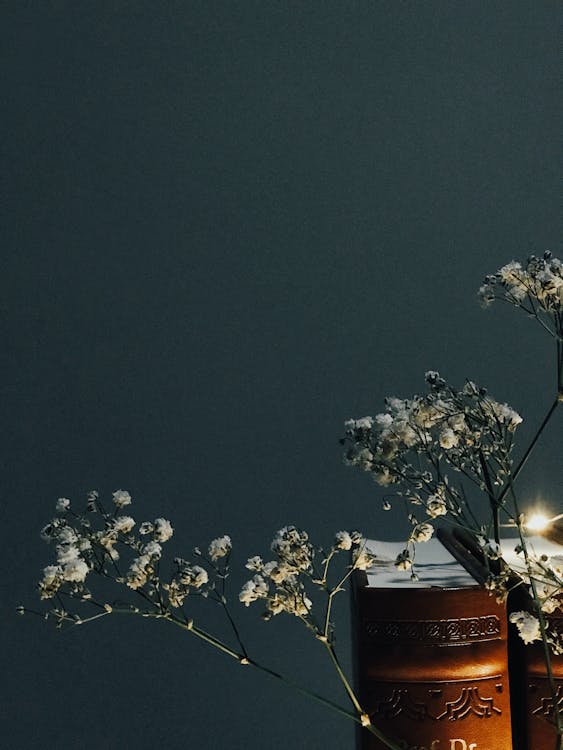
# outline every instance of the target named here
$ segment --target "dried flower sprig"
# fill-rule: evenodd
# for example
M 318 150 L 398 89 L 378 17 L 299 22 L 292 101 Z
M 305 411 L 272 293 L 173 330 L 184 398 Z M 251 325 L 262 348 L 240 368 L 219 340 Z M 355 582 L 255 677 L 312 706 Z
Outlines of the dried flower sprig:
M 488 306 L 495 300 L 505 301 L 522 309 L 529 315 L 535 318 L 552 336 L 561 338 L 563 330 L 563 262 L 547 250 L 541 259 L 533 255 L 528 258 L 524 265 L 517 261 L 512 261 L 501 268 L 494 274 L 486 276 L 483 284 L 479 290 L 479 296 L 484 306 Z
M 519 414 L 506 404 L 499 403 L 489 396 L 486 390 L 469 381 L 459 390 L 451 386 L 435 371 L 426 372 L 426 382 L 430 392 L 422 396 L 416 395 L 409 399 L 387 398 L 385 412 L 372 417 L 348 420 L 342 444 L 346 445 L 345 462 L 373 474 L 375 480 L 382 486 L 398 485 L 397 495 L 406 497 L 411 504 L 422 507 L 431 521 L 447 515 L 454 522 L 481 534 L 482 524 L 469 504 L 463 485 L 453 483 L 445 470 L 451 470 L 467 479 L 487 494 L 491 503 L 496 506 L 499 486 L 504 485 L 509 474 L 514 431 L 522 420 Z M 410 542 L 424 541 L 430 538 L 430 524 L 422 525 L 414 518 L 414 528 Z M 495 536 L 498 542 L 498 515 Z
M 563 655 L 563 633 L 553 626 L 550 615 L 563 608 L 563 560 L 538 557 L 530 547 L 514 484 L 563 397 L 563 263 L 548 252 L 541 258 L 532 256 L 523 264 L 514 260 L 486 278 L 478 294 L 486 307 L 496 300 L 508 302 L 535 318 L 557 342 L 557 394 L 516 467 L 512 462 L 513 437 L 522 417 L 510 407 L 491 398 L 484 389 L 469 381 L 459 390 L 450 385 L 435 371 L 426 372 L 427 394 L 406 399 L 387 398 L 385 413 L 346 422 L 346 462 L 371 473 L 377 482 L 405 500 L 411 530 L 395 565 L 416 579 L 415 560 L 416 545 L 430 540 L 438 523 L 453 523 L 473 533 L 491 570 L 485 586 L 502 600 L 515 585 L 529 591 L 529 607 L 511 614 L 511 619 L 525 643 L 541 642 L 554 706 L 559 705 L 551 664 L 552 654 Z M 270 547 L 274 558 L 265 563 L 259 555 L 248 559 L 247 566 L 255 575 L 241 589 L 238 600 L 247 606 L 258 600 L 265 605 L 264 620 L 286 612 L 299 619 L 325 648 L 353 706 L 351 711 L 303 687 L 254 660 L 244 644 L 228 601 L 227 588 L 232 541 L 226 534 L 211 541 L 205 553 L 195 547 L 192 560 L 176 557 L 171 575 L 162 574 L 163 545 L 174 535 L 170 521 L 161 517 L 139 524 L 122 510 L 133 503 L 130 493 L 119 489 L 112 496 L 112 510 L 106 512 L 96 491 L 89 492 L 84 513 L 77 513 L 68 497 L 56 502 L 57 516 L 42 530 L 42 537 L 55 545 L 55 562 L 45 567 L 38 587 L 40 598 L 49 605 L 41 615 L 58 625 L 80 625 L 111 614 L 133 614 L 169 621 L 243 664 L 256 668 L 364 726 L 392 750 L 400 749 L 384 737 L 362 708 L 336 657 L 332 603 L 354 570 L 370 568 L 374 561 L 358 531 L 338 531 L 328 551 L 313 545 L 307 533 L 290 525 L 278 531 Z M 220 604 L 231 626 L 237 644 L 231 646 L 196 625 L 186 609 L 196 596 Z M 521 540 L 517 550 L 524 564 L 515 571 L 502 564 L 499 531 L 501 513 L 517 528 Z M 489 519 L 470 502 L 463 481 L 485 496 Z M 105 583 L 123 586 L 135 600 L 127 603 L 104 594 Z M 560 711 L 554 710 L 559 750 L 563 750 L 563 723 Z M 333 565 L 343 550 L 351 553 L 346 564 L 335 575 Z M 102 585 L 102 596 L 91 591 L 95 576 Z M 386 511 L 392 507 L 390 495 L 383 501 Z
M 333 623 L 331 619 L 333 600 L 355 570 L 366 570 L 374 564 L 374 555 L 366 550 L 362 535 L 357 531 L 338 531 L 328 551 L 313 545 L 305 531 L 289 526 L 278 531 L 270 547 L 275 559 L 265 563 L 258 555 L 249 559 L 246 567 L 255 572 L 254 577 L 245 583 L 239 595 L 239 601 L 247 606 L 261 599 L 266 603 L 265 620 L 283 612 L 296 616 L 324 647 L 352 705 L 351 711 L 299 685 L 252 658 L 243 641 L 227 596 L 227 583 L 232 542 L 228 535 L 212 539 L 204 554 L 198 546 L 192 551 L 197 562 L 178 557 L 173 560 L 174 571 L 167 577 L 162 570 L 163 546 L 174 534 L 171 523 L 163 517 L 137 524 L 131 516 L 121 515 L 121 509 L 133 502 L 129 492 L 118 490 L 113 495 L 113 510 L 105 510 L 96 491 L 89 492 L 84 513 L 76 512 L 70 500 L 61 497 L 56 504 L 57 515 L 41 532 L 42 539 L 55 545 L 56 563 L 44 568 L 38 587 L 40 598 L 49 604 L 41 616 L 58 625 L 81 625 L 111 614 L 135 614 L 172 623 L 245 665 L 254 667 L 362 725 L 393 750 L 400 750 L 397 745 L 384 737 L 361 706 L 336 654 Z M 231 646 L 200 627 L 186 610 L 193 597 L 201 597 L 221 605 L 231 626 L 236 645 Z M 129 602 L 94 592 L 96 582 L 103 585 L 110 582 L 126 588 L 134 599 Z M 341 552 L 347 552 L 346 562 L 334 577 L 332 565 Z M 317 612 L 313 608 L 315 594 L 324 599 Z M 18 612 L 32 611 L 20 606 Z

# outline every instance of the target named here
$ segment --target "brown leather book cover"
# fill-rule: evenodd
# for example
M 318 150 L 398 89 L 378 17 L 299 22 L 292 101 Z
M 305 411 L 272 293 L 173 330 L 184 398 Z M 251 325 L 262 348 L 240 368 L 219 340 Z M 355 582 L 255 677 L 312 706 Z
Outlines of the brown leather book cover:
M 408 573 L 402 573 L 403 584 L 393 585 L 400 575 L 386 575 L 382 569 L 357 575 L 353 585 L 354 657 L 356 683 L 361 703 L 375 725 L 406 750 L 513 750 L 508 675 L 506 609 L 470 578 L 437 541 L 420 546 L 429 551 L 430 562 L 420 561 L 418 583 L 411 584 Z M 364 729 L 359 729 L 357 745 L 360 750 L 385 750 L 385 745 Z M 369 546 L 376 553 L 381 543 L 369 541 Z
M 514 629 L 509 635 L 509 658 L 512 708 L 514 719 L 513 731 L 518 737 L 527 738 L 527 744 L 514 742 L 516 750 L 559 750 L 555 721 L 555 712 L 563 713 L 563 655 L 551 655 L 551 667 L 554 685 L 553 692 L 548 677 L 542 644 L 536 643 L 525 645 Z M 563 635 L 563 613 L 548 616 L 549 630 Z M 509 599 L 509 609 L 520 610 L 526 601 L 515 592 Z
M 509 667 L 511 686 L 511 700 L 513 719 L 513 735 L 520 740 L 514 742 L 515 750 L 560 750 L 555 724 L 555 712 L 563 713 L 563 655 L 551 655 L 550 659 L 553 678 L 553 691 L 548 678 L 543 645 L 537 642 L 525 645 L 514 626 L 509 627 Z M 544 555 L 548 557 L 562 555 L 561 543 L 563 539 L 561 526 L 555 529 L 558 536 L 548 538 L 532 537 L 528 541 L 536 556 Z M 513 588 L 507 603 L 509 612 L 529 610 L 530 604 L 527 585 Z M 505 540 L 504 557 L 514 570 L 526 571 L 520 556 L 515 554 L 514 549 L 518 540 Z M 563 612 L 561 608 L 547 616 L 548 631 L 563 638 Z
M 554 698 L 547 675 L 542 646 L 537 644 L 527 647 L 527 688 L 528 750 L 554 750 L 560 747 L 557 743 L 557 734 L 555 726 L 555 713 L 563 714 L 563 655 L 551 655 L 551 668 L 554 680 L 555 694 Z M 549 627 L 553 630 L 557 629 L 559 633 L 563 634 L 563 615 L 559 617 L 549 616 Z

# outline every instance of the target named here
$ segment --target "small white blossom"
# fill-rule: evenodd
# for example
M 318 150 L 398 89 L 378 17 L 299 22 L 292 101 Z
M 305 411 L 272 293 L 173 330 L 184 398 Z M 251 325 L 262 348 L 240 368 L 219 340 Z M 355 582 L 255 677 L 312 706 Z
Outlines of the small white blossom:
M 265 564 L 263 569 L 265 574 L 276 584 L 278 585 L 290 579 L 294 578 L 293 569 L 283 562 L 273 561 Z
M 364 548 L 359 548 L 353 552 L 353 568 L 360 570 L 366 570 L 370 568 L 375 564 L 376 556 Z
M 413 529 L 410 536 L 411 540 L 418 543 L 423 543 L 428 541 L 432 538 L 434 530 L 433 524 L 425 523 L 418 523 Z
M 126 491 L 122 490 L 116 490 L 112 495 L 114 504 L 119 508 L 127 505 L 131 504 L 132 500 L 130 493 Z
M 432 518 L 436 518 L 443 515 L 447 514 L 447 508 L 445 500 L 441 497 L 436 495 L 429 495 L 426 505 L 426 513 Z
M 41 599 L 52 598 L 56 593 L 60 587 L 63 581 L 62 574 L 62 568 L 57 565 L 51 565 L 44 568 L 43 573 L 43 577 L 38 586 Z
M 216 561 L 217 559 L 225 557 L 232 549 L 232 543 L 230 537 L 227 535 L 214 539 L 209 543 L 208 553 L 211 560 Z
M 439 439 L 439 443 L 441 447 L 445 449 L 449 449 L 456 446 L 459 441 L 459 437 L 456 435 L 451 427 L 447 427 L 440 432 Z
M 83 559 L 77 558 L 71 560 L 63 566 L 62 575 L 65 581 L 74 582 L 83 582 L 89 571 L 88 564 Z
M 335 540 L 334 545 L 337 549 L 346 550 L 350 550 L 353 543 L 351 535 L 348 531 L 340 531 L 335 534 Z
M 57 530 L 55 535 L 59 543 L 64 545 L 73 544 L 78 541 L 78 536 L 73 528 L 69 526 L 63 526 Z
M 412 560 L 410 557 L 409 551 L 406 549 L 397 556 L 394 564 L 397 569 L 402 571 L 406 571 L 412 569 Z
M 56 511 L 60 513 L 64 512 L 68 510 L 70 506 L 70 500 L 62 497 L 57 499 L 56 506 Z
M 62 565 L 80 559 L 80 550 L 73 545 L 57 546 L 57 559 L 58 563 Z
M 247 560 L 245 567 L 250 570 L 260 571 L 263 567 L 263 562 L 261 556 L 253 556 Z
M 264 598 L 268 595 L 269 588 L 267 583 L 261 575 L 257 574 L 253 578 L 252 580 L 246 582 L 243 586 L 239 595 L 239 600 L 248 607 L 253 602 L 260 598 Z
M 113 527 L 117 532 L 125 534 L 129 533 L 135 525 L 134 519 L 128 516 L 119 516 L 113 520 Z
M 541 640 L 541 631 L 538 619 L 526 611 L 520 611 L 510 613 L 509 620 L 517 626 L 519 634 L 523 641 L 527 644 L 531 643 L 537 640 Z
M 154 522 L 154 527 L 153 531 L 155 540 L 162 542 L 166 542 L 172 537 L 173 533 L 173 529 L 171 525 L 170 521 L 163 518 L 157 518 Z
M 141 555 L 141 556 L 133 560 L 127 573 L 126 580 L 128 586 L 133 589 L 137 589 L 142 587 L 146 583 L 151 565 L 151 559 L 150 555 Z
M 162 549 L 161 545 L 157 542 L 153 540 L 144 545 L 142 549 L 142 555 L 158 559 L 161 557 Z

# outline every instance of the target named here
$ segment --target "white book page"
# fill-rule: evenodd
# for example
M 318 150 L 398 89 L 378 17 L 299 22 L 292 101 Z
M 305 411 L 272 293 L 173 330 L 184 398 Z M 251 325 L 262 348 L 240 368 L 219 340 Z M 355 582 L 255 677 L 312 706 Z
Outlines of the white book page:
M 405 548 L 405 541 L 394 542 L 366 539 L 366 548 L 376 556 L 375 565 L 367 571 L 368 586 L 378 588 L 427 588 L 431 587 L 454 588 L 473 586 L 477 585 L 476 581 L 465 569 L 445 548 L 438 539 L 432 539 L 428 542 L 416 544 L 414 562 L 418 581 L 411 581 L 411 571 L 402 571 L 397 569 L 394 564 L 397 557 Z
M 536 557 L 545 555 L 549 558 L 554 558 L 558 561 L 559 565 L 563 566 L 563 549 L 560 545 L 550 541 L 543 537 L 539 536 L 531 536 L 526 538 L 526 545 L 529 553 Z M 519 538 L 501 539 L 502 556 L 509 567 L 517 572 L 525 573 L 526 568 L 523 554 L 518 554 L 514 551 L 520 543 Z
M 405 541 L 394 542 L 366 539 L 366 548 L 377 556 L 374 566 L 367 571 L 368 586 L 376 588 L 427 588 L 431 587 L 454 588 L 476 586 L 477 582 L 465 569 L 446 549 L 438 539 L 434 538 L 429 541 L 415 545 L 414 565 L 419 581 L 411 581 L 411 571 L 402 571 L 397 569 L 394 564 L 397 557 L 405 548 Z M 556 558 L 563 567 L 562 547 L 540 536 L 527 537 L 528 550 L 535 556 L 544 555 Z M 525 572 L 524 556 L 516 554 L 515 549 L 520 543 L 519 538 L 507 538 L 501 540 L 502 557 L 509 566 L 517 572 Z

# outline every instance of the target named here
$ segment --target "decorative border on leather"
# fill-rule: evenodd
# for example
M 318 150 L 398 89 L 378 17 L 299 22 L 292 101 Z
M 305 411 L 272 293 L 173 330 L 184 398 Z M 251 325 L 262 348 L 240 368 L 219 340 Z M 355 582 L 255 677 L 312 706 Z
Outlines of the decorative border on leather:
M 429 719 L 436 721 L 458 721 L 472 715 L 482 719 L 491 718 L 502 713 L 501 708 L 495 704 L 494 698 L 481 696 L 477 685 L 461 687 L 458 699 L 442 702 L 442 690 L 436 689 L 428 690 L 429 698 L 438 700 L 439 706 L 435 704 L 432 708 L 425 702 L 412 698 L 408 689 L 402 688 L 395 688 L 385 700 L 379 701 L 374 711 L 370 715 L 387 719 L 394 719 L 399 716 L 414 721 L 423 721 Z M 502 682 L 496 685 L 496 693 L 502 693 Z
M 434 620 L 401 620 L 397 621 L 385 620 L 364 620 L 363 625 L 363 633 L 369 640 L 385 642 L 409 642 L 418 641 L 427 644 L 462 643 L 495 640 L 500 638 L 501 630 L 500 619 L 495 615 L 487 615 L 478 617 Z

